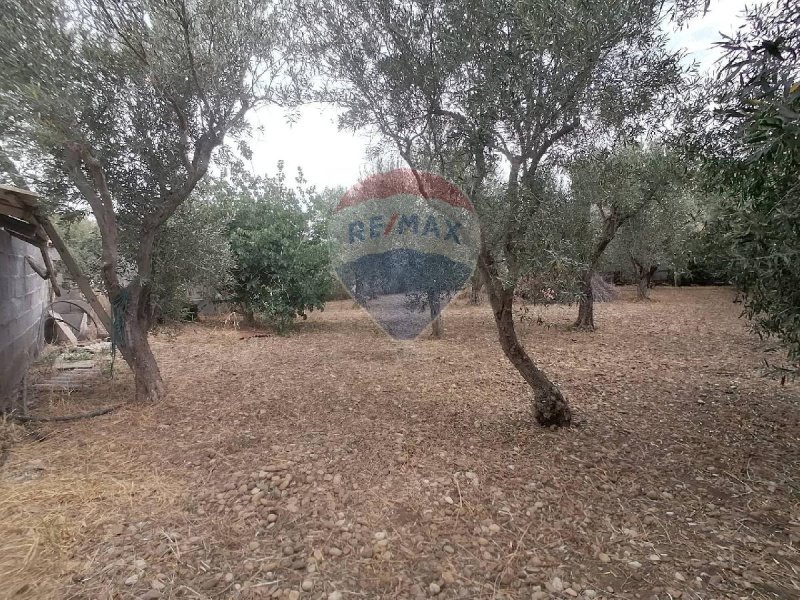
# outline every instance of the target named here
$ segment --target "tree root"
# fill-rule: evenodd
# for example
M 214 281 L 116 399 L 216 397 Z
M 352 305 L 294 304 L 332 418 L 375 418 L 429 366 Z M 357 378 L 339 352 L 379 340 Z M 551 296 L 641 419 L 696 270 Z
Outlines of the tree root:
M 123 403 L 111 406 L 84 413 L 73 415 L 49 417 L 24 416 L 20 415 L 11 415 L 11 418 L 17 421 L 24 422 L 64 422 L 91 418 L 109 413 L 124 405 Z

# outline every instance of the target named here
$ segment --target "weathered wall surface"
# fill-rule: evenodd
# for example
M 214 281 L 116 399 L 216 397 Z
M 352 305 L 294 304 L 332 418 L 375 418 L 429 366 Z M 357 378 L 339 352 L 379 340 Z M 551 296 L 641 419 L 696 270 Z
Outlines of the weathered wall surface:
M 50 284 L 37 275 L 25 259 L 29 256 L 44 269 L 44 265 L 39 248 L 10 236 L 7 232 L 0 230 L 0 408 L 8 408 L 13 393 L 22 379 L 28 366 L 38 355 L 44 343 L 44 318 L 50 295 Z

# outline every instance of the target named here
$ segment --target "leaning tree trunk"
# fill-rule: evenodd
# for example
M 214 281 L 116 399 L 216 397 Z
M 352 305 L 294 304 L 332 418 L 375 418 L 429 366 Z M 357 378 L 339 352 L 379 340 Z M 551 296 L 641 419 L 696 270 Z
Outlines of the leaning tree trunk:
M 543 426 L 569 426 L 571 422 L 571 412 L 570 407 L 558 388 L 552 383 L 544 372 L 537 367 L 518 340 L 513 320 L 513 289 L 506 289 L 499 278 L 491 273 L 491 258 L 484 254 L 481 259 L 481 268 L 498 330 L 500 344 L 506 356 L 533 390 L 533 414 L 538 423 Z
M 127 294 L 125 301 L 117 299 L 122 325 L 121 332 L 117 331 L 111 334 L 123 338 L 117 340 L 121 353 L 133 372 L 135 383 L 135 399 L 140 402 L 153 402 L 161 400 L 165 395 L 166 391 L 157 362 L 150 346 L 148 337 L 151 321 L 149 290 L 134 283 L 120 293 Z
M 594 305 L 594 297 L 592 283 L 592 271 L 587 271 L 584 275 L 581 285 L 581 296 L 579 302 L 579 307 L 578 316 L 574 326 L 575 328 L 590 331 L 594 331 L 595 327 L 594 322 L 594 315 L 593 311 Z

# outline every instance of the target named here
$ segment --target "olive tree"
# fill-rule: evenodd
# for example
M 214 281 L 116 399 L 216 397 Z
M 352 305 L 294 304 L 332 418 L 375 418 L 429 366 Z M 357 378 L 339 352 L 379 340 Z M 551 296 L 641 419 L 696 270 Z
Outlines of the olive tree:
M 4 41 L 4 51 L 0 57 L 0 118 L 7 124 L 0 147 L 11 147 L 17 157 L 62 173 L 69 186 L 69 193 L 90 206 L 102 237 L 102 277 L 113 308 L 110 326 L 122 354 L 134 373 L 137 400 L 158 400 L 166 391 L 146 334 L 150 320 L 157 240 L 166 222 L 187 199 L 206 174 L 228 138 L 238 136 L 247 130 L 245 117 L 251 108 L 283 98 L 291 74 L 284 44 L 288 34 L 280 6 L 268 0 L 21 0 L 11 4 L 0 23 L 0 36 Z M 121 245 L 124 236 L 132 242 L 130 272 L 122 263 Z
M 444 2 L 379 0 L 311 0 L 304 4 L 309 40 L 323 56 L 326 74 L 335 80 L 326 95 L 347 109 L 341 125 L 354 128 L 372 127 L 393 144 L 412 168 L 435 169 L 461 186 L 471 198 L 481 218 L 483 235 L 478 264 L 489 298 L 504 353 L 533 390 L 535 419 L 542 425 L 569 425 L 572 411 L 559 389 L 532 359 L 517 336 L 513 316 L 515 286 L 527 269 L 523 260 L 530 215 L 536 212 L 544 197 L 538 192 L 541 170 L 550 161 L 555 150 L 568 144 L 574 134 L 593 124 L 623 123 L 632 116 L 648 111 L 663 76 L 676 68 L 678 57 L 668 52 L 659 26 L 668 16 L 660 0 L 615 0 L 596 4 L 573 0 L 460 0 Z M 675 3 L 671 9 L 682 10 L 685 3 Z
M 746 25 L 720 43 L 726 53 L 718 76 L 711 89 L 711 98 L 691 122 L 688 137 L 701 157 L 707 186 L 720 200 L 714 230 L 718 232 L 718 244 L 727 261 L 727 276 L 744 294 L 745 313 L 752 318 L 758 332 L 766 336 L 776 336 L 785 343 L 793 359 L 800 357 L 800 182 L 800 24 L 800 4 L 789 0 L 776 0 L 750 7 L 746 15 Z
M 676 189 L 671 193 L 665 194 L 645 210 L 641 211 L 629 220 L 609 247 L 604 265 L 612 270 L 630 273 L 637 283 L 637 298 L 642 301 L 649 298 L 649 289 L 654 275 L 659 268 L 671 269 L 675 275 L 686 268 L 690 257 L 693 239 L 698 234 L 698 223 L 694 198 L 689 190 Z
M 631 259 L 636 265 L 647 263 L 648 270 L 673 223 L 663 223 L 665 215 L 668 219 L 667 204 L 682 180 L 682 168 L 675 154 L 659 146 L 643 147 L 637 143 L 610 151 L 594 150 L 574 160 L 569 167 L 572 194 L 576 204 L 575 216 L 578 221 L 578 236 L 582 237 L 581 252 L 581 291 L 578 316 L 574 327 L 590 330 L 595 328 L 592 277 L 599 267 L 607 250 L 619 235 L 624 235 L 626 241 L 618 244 L 631 252 Z M 648 279 L 642 272 L 640 279 Z

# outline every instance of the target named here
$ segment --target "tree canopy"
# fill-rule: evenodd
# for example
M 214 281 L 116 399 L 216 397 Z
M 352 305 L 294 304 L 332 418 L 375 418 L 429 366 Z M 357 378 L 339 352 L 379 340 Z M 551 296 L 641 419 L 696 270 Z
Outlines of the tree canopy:
M 8 150 L 2 165 L 19 167 L 23 178 L 27 171 L 50 174 L 38 189 L 51 195 L 63 191 L 62 201 L 89 204 L 102 236 L 102 276 L 113 307 L 114 338 L 135 373 L 138 398 L 158 400 L 165 390 L 147 340 L 157 240 L 166 222 L 188 198 L 207 173 L 214 158 L 224 158 L 224 141 L 247 131 L 246 112 L 257 106 L 282 100 L 292 89 L 295 63 L 287 60 L 290 36 L 281 6 L 268 0 L 167 0 L 80 0 L 72 4 L 55 0 L 25 0 L 13 4 L 0 25 L 7 49 L 0 58 L 0 120 L 4 125 L 0 147 Z M 127 239 L 130 261 L 122 260 L 123 237 Z

